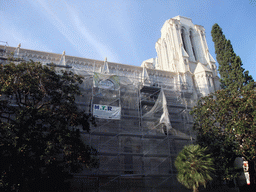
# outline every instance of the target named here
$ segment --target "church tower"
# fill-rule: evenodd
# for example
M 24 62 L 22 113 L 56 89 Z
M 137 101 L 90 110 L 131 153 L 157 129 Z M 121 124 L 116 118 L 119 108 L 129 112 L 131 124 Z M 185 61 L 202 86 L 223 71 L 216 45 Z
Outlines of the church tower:
M 216 91 L 219 87 L 219 78 L 217 74 L 215 61 L 209 52 L 205 36 L 205 30 L 202 26 L 193 24 L 191 19 L 186 17 L 181 16 L 177 16 L 173 18 L 166 21 L 163 26 L 161 30 L 161 38 L 158 39 L 155 46 L 157 54 L 157 59 L 150 59 L 142 63 L 151 63 L 155 69 L 167 71 L 174 72 L 178 75 L 177 79 L 180 84 L 185 84 L 191 87 L 196 91 L 198 96 L 205 96 L 212 92 Z

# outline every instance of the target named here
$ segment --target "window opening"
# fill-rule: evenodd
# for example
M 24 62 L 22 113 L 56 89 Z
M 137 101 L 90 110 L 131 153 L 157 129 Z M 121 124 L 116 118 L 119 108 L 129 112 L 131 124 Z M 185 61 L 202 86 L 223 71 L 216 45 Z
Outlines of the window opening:
M 185 42 L 185 34 L 184 29 L 181 29 L 181 34 L 183 46 L 186 52 L 187 52 L 187 50 Z
M 210 77 L 209 79 L 208 77 L 208 82 L 210 88 L 211 86 Z
M 191 45 L 194 57 L 197 62 L 197 56 L 196 56 L 194 44 L 192 35 L 192 31 L 190 31 L 189 35 L 191 43 Z

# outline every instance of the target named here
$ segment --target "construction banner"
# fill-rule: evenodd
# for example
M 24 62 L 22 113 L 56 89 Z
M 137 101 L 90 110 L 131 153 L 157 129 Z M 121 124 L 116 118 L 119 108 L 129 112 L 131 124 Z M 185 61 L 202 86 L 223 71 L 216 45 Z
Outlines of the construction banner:
M 108 119 L 114 119 L 119 120 L 121 117 L 121 107 L 112 106 L 104 105 L 94 104 L 93 107 L 93 116 L 97 118 Z
M 103 89 L 118 90 L 120 87 L 119 81 L 119 77 L 116 75 L 111 75 L 96 73 L 94 73 L 94 79 L 93 77 L 94 87 L 97 87 Z

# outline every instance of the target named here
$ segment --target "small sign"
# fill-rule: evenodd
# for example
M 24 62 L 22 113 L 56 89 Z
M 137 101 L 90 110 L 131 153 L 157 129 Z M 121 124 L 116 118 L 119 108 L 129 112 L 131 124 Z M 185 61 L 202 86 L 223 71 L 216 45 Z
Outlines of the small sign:
M 121 115 L 121 107 L 111 106 L 106 105 L 94 104 L 93 107 L 93 116 L 97 118 L 108 119 L 118 119 L 116 120 L 120 119 Z

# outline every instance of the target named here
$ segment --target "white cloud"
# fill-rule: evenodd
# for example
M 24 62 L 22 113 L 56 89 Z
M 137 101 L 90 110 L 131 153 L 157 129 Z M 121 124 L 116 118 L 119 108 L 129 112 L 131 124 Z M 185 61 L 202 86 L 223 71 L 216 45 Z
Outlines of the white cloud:
M 97 38 L 92 35 L 90 31 L 86 28 L 84 23 L 81 19 L 77 13 L 77 11 L 75 10 L 67 4 L 66 3 L 68 11 L 72 21 L 71 21 L 74 26 L 76 30 L 82 37 L 82 39 L 86 39 L 90 44 L 94 46 L 94 47 L 101 57 L 102 58 L 106 57 L 107 56 L 112 60 L 113 60 L 117 61 L 118 59 L 116 55 L 114 55 L 108 47 L 99 41 L 98 42 Z
M 37 3 L 34 0 L 29 2 L 36 8 L 40 10 L 40 11 L 48 20 L 73 46 L 81 55 L 88 57 L 88 52 L 93 52 L 90 50 L 88 50 L 88 45 L 93 48 L 94 52 L 96 52 L 100 58 L 104 59 L 106 56 L 111 60 L 118 61 L 118 57 L 111 51 L 109 47 L 102 43 L 95 37 L 91 33 L 85 26 L 84 22 L 80 18 L 76 12 L 79 10 L 75 10 L 64 1 L 61 3 L 62 9 L 60 13 L 55 7 L 51 5 L 47 1 L 43 0 L 38 0 Z M 39 2 L 40 7 L 37 6 Z

